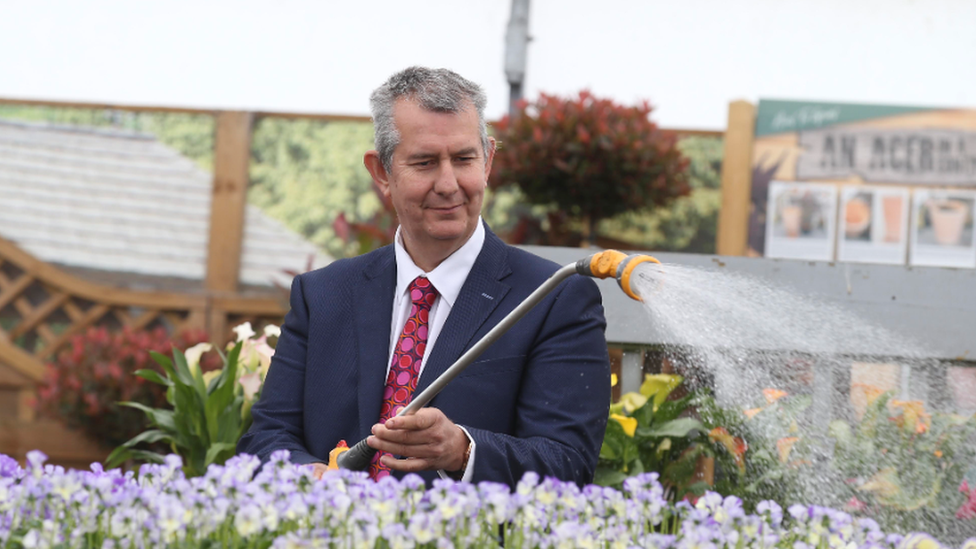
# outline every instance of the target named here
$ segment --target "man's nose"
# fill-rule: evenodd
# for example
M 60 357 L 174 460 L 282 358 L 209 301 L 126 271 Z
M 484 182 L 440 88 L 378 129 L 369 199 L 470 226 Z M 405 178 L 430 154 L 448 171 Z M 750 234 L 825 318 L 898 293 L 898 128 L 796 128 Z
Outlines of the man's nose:
M 451 162 L 441 162 L 434 185 L 434 192 L 443 195 L 450 195 L 457 191 L 459 187 L 456 174 L 453 166 Z

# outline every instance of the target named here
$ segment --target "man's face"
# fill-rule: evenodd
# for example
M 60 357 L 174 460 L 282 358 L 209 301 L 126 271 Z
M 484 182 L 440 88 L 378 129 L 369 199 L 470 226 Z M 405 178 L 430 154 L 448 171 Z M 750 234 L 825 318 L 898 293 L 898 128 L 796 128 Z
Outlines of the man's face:
M 378 157 L 371 158 L 367 152 L 366 163 L 384 195 L 390 197 L 398 215 L 407 250 L 417 262 L 421 257 L 434 258 L 438 262 L 460 248 L 474 232 L 480 213 L 493 153 L 490 149 L 487 160 L 481 144 L 477 112 L 472 105 L 459 113 L 444 113 L 427 111 L 410 99 L 399 99 L 394 108 L 394 120 L 401 139 L 393 154 L 391 170 L 388 174 L 378 163 Z

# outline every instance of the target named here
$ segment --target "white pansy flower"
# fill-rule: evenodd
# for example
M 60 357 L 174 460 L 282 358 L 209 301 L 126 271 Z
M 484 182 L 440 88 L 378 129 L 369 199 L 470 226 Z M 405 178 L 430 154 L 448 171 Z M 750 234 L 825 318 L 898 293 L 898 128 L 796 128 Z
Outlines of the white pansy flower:
M 264 333 L 265 337 L 280 337 L 281 333 L 281 328 L 273 324 L 269 324 L 264 327 Z

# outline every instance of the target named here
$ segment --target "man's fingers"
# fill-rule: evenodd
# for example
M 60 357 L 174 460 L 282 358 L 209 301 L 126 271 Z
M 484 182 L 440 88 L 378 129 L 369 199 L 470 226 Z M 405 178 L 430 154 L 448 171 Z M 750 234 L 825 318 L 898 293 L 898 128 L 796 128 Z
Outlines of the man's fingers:
M 419 458 L 414 458 L 396 459 L 391 456 L 383 456 L 380 461 L 391 469 L 403 472 L 419 472 L 429 470 L 436 468 L 430 460 Z
M 440 418 L 446 418 L 440 410 L 433 408 L 424 408 L 411 415 L 397 416 L 389 419 L 385 424 L 386 427 L 392 429 L 399 429 L 422 430 L 431 428 L 438 422 Z
M 391 454 L 409 457 L 426 458 L 437 456 L 441 451 L 437 445 L 427 443 L 409 444 L 400 443 L 382 439 L 376 436 L 371 436 L 369 439 L 368 445 L 380 451 L 387 452 Z

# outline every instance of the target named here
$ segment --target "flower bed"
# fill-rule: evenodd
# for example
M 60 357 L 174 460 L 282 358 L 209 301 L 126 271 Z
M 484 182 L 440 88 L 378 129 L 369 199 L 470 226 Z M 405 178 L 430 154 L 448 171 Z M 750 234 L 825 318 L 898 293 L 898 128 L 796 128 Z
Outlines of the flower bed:
M 8 457 L 0 455 L 0 547 L 323 547 L 499 547 L 501 536 L 505 547 L 575 547 L 736 548 L 754 547 L 801 548 L 939 548 L 938 543 L 927 535 L 885 535 L 871 519 L 854 519 L 846 513 L 822 507 L 794 505 L 786 513 L 774 502 L 761 503 L 756 514 L 745 514 L 739 499 L 708 493 L 694 504 L 668 505 L 655 473 L 626 479 L 623 491 L 593 485 L 583 488 L 528 473 L 514 492 L 496 483 L 469 484 L 438 480 L 430 491 L 417 476 L 371 482 L 363 473 L 331 472 L 321 481 L 313 480 L 310 468 L 289 464 L 287 451 L 276 452 L 270 464 L 255 475 L 259 462 L 252 456 L 236 456 L 223 465 L 211 465 L 203 477 L 185 478 L 179 457 L 171 454 L 164 463 L 143 465 L 138 476 L 94 464 L 89 472 L 44 465 L 45 455 L 34 451 L 25 470 Z M 976 549 L 976 538 L 962 547 Z

